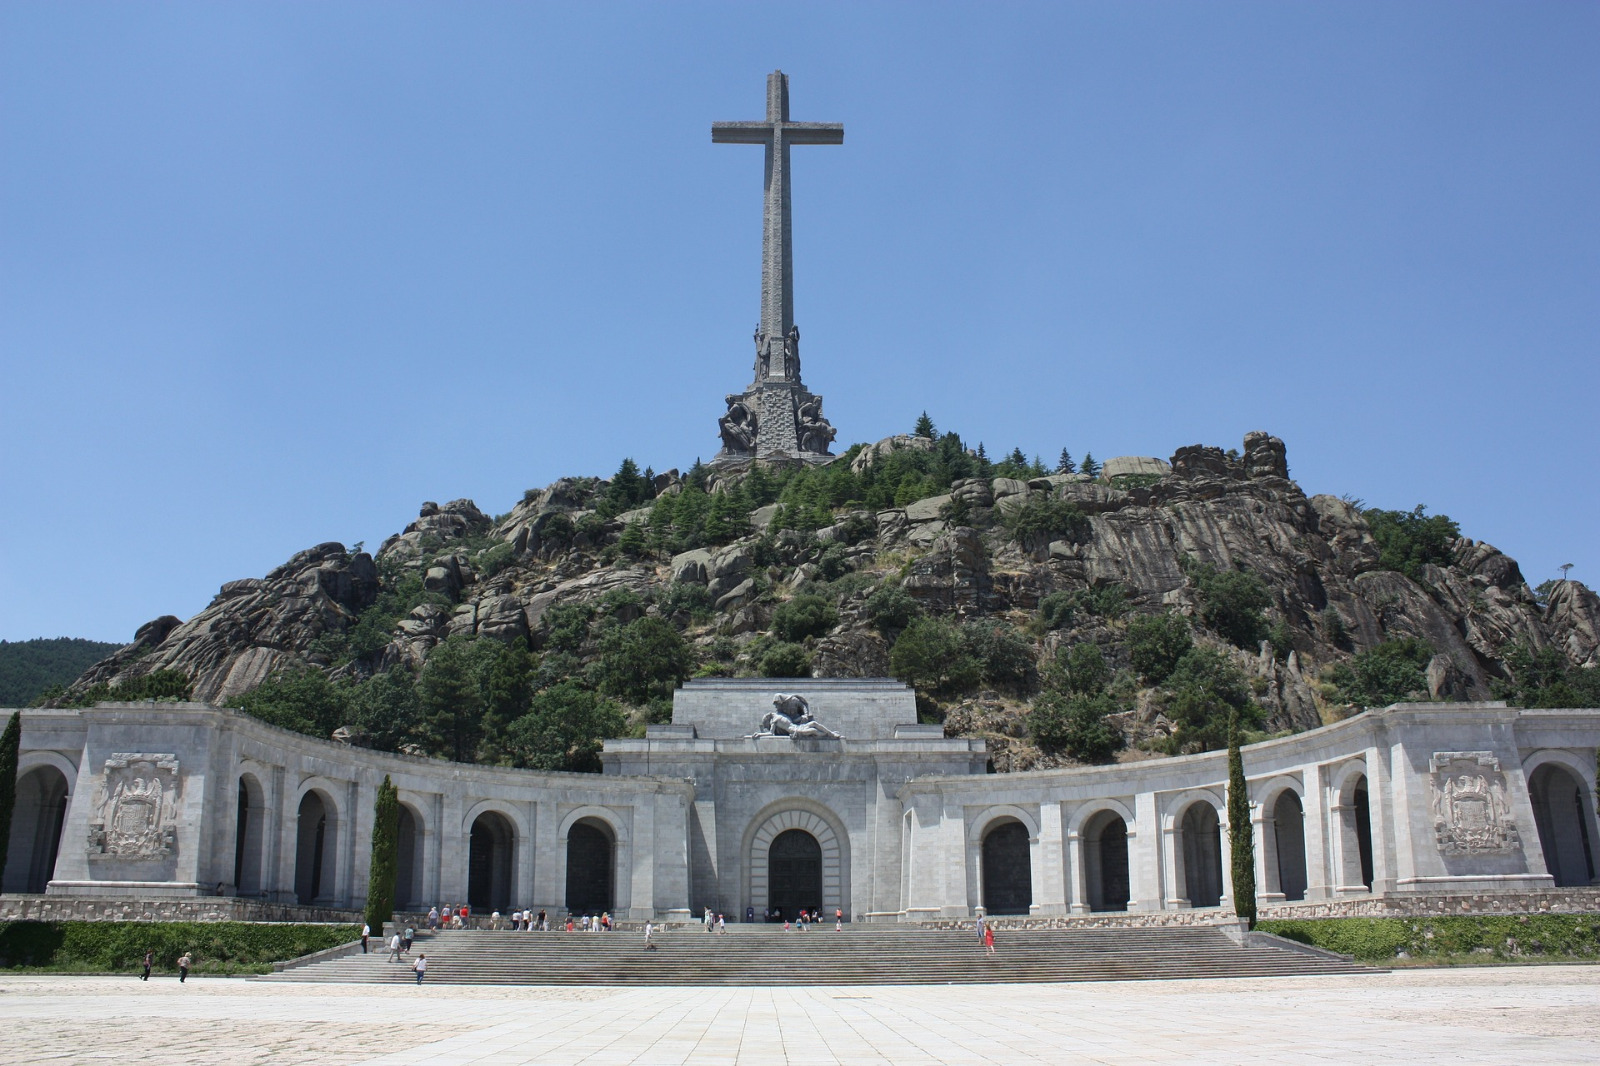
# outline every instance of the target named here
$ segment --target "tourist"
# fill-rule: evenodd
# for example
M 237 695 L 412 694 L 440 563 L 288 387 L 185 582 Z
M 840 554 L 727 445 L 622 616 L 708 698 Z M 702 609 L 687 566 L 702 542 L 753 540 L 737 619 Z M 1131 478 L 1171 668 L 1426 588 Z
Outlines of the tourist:
M 724 914 L 719 913 L 717 917 L 717 931 L 718 935 L 725 935 L 726 931 L 726 923 Z
M 566 923 L 566 931 L 570 933 L 574 932 L 574 921 L 573 916 L 569 914 Z
M 397 930 L 392 936 L 389 942 L 388 957 L 387 961 L 394 962 L 398 961 L 400 956 L 402 939 L 400 934 Z
M 995 941 L 994 932 L 992 926 L 985 924 L 984 933 L 984 938 L 985 954 L 992 956 L 995 954 Z
M 153 962 L 153 953 L 147 950 L 143 955 L 141 980 L 148 982 Z
M 178 959 L 178 964 L 180 979 L 180 984 L 185 983 L 192 963 L 192 958 L 187 949 L 184 954 Z
M 503 921 L 501 912 L 496 909 L 492 911 L 490 919 L 490 928 L 496 931 L 501 930 Z
M 747 906 L 745 921 L 748 924 L 753 924 L 754 920 L 754 911 L 753 906 Z
M 612 931 L 614 923 L 612 918 L 608 912 L 604 912 L 601 917 L 602 930 L 606 932 Z
M 470 928 L 471 907 L 470 903 L 461 905 L 458 909 L 458 918 L 462 928 Z
M 713 931 L 713 914 L 707 906 L 704 911 L 704 915 L 703 920 L 705 929 L 708 934 Z
M 789 919 L 785 918 L 783 923 L 785 932 L 787 933 L 791 930 L 791 925 Z
M 657 948 L 653 941 L 653 935 L 654 929 L 653 922 L 647 919 L 644 930 L 644 948 L 648 951 L 655 951 Z
M 409 954 L 414 942 L 416 931 L 413 926 L 408 924 L 405 929 L 402 942 L 403 950 L 404 954 Z
M 842 909 L 836 909 L 836 932 L 842 932 Z
M 975 926 L 977 939 L 981 945 L 985 942 L 986 916 L 980 911 L 977 917 Z
M 545 909 L 541 909 L 538 913 L 537 917 L 538 929 L 541 931 L 548 931 L 548 917 Z
M 361 929 L 360 939 L 363 954 L 368 953 L 369 939 L 371 935 L 370 925 L 364 922 Z
M 436 905 L 431 907 L 428 916 L 428 926 L 431 931 L 435 931 L 439 928 L 440 914 L 438 907 Z
M 424 977 L 427 967 L 426 957 L 425 953 L 421 953 L 415 961 L 412 968 L 416 977 L 416 983 L 420 986 L 423 982 Z

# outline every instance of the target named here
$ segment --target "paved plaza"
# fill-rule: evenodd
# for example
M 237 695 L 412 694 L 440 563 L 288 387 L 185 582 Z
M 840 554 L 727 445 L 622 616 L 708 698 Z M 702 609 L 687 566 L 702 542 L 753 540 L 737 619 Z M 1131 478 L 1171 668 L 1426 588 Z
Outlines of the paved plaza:
M 266 984 L 239 979 L 114 978 L 9 977 L 0 981 L 0 1063 L 224 1064 L 231 1066 L 290 1063 L 458 1066 L 717 1063 L 864 1064 L 1109 1063 L 1392 1063 L 1592 1063 L 1600 1060 L 1600 965 L 1406 971 L 1346 977 L 1039 985 L 776 989 L 375 987 Z

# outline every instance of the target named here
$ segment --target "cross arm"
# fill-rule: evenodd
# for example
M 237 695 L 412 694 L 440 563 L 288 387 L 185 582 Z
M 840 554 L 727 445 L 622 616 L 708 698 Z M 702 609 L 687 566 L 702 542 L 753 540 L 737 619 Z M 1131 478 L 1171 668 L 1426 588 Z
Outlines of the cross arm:
M 785 122 L 783 126 L 785 140 L 792 144 L 842 144 L 844 139 L 844 126 L 839 123 L 805 123 Z
M 713 143 L 767 144 L 772 140 L 774 130 L 781 128 L 784 140 L 791 144 L 843 144 L 843 124 L 833 123 L 817 123 L 748 121 L 750 122 L 716 122 L 712 128 Z
M 772 139 L 773 124 L 765 122 L 754 121 L 750 122 L 717 122 L 712 125 L 712 143 L 729 143 L 766 144 Z

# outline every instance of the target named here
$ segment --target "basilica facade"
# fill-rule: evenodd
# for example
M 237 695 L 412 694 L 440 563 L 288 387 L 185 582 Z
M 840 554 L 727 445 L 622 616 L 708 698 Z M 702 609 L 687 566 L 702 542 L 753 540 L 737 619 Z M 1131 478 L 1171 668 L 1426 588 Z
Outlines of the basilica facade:
M 105 704 L 82 710 L 23 710 L 18 790 L 4 877 L 4 914 L 71 916 L 115 900 L 182 906 L 221 897 L 241 916 L 353 911 L 365 903 L 375 791 L 387 775 L 401 800 L 398 906 L 406 911 L 469 901 L 479 912 L 525 908 L 669 921 L 716 910 L 735 920 L 816 908 L 858 921 L 952 921 L 980 913 L 1038 916 L 1144 915 L 1155 921 L 1203 920 L 1232 911 L 1224 752 L 1014 774 L 988 773 L 985 743 L 918 723 L 913 692 L 894 680 L 755 680 L 695 680 L 677 691 L 672 722 L 605 745 L 603 774 L 554 773 L 472 765 L 383 753 L 286 732 L 237 712 L 198 704 Z M 1600 711 L 1516 709 L 1493 703 L 1417 704 L 1374 709 L 1331 726 L 1245 748 L 1260 905 L 1276 914 L 1411 913 L 1461 904 L 1537 910 L 1598 883 L 1595 781 Z M 820 729 L 773 733 L 768 710 L 797 694 Z

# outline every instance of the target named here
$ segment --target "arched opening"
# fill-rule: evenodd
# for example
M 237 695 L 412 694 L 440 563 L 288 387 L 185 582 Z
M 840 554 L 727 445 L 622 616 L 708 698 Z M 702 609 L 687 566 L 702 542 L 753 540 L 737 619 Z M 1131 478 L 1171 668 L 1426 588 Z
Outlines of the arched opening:
M 982 845 L 982 879 L 983 901 L 986 912 L 993 915 L 1028 914 L 1032 903 L 1031 863 L 1028 828 L 1019 821 L 1012 819 L 997 823 L 986 832 Z
M 1536 826 L 1547 868 L 1557 886 L 1579 886 L 1593 883 L 1595 876 L 1595 860 L 1587 823 L 1587 793 L 1582 781 L 1566 768 L 1553 763 L 1546 763 L 1535 769 L 1528 782 Z
M 1361 883 L 1370 891 L 1374 881 L 1373 845 L 1372 839 L 1369 796 L 1365 777 L 1362 777 L 1354 792 L 1353 803 L 1354 828 L 1356 839 Z
M 20 775 L 17 780 L 9 841 L 2 880 L 6 892 L 43 893 L 53 876 L 69 797 L 67 779 L 61 771 L 51 766 L 41 766 Z
M 1102 811 L 1092 817 L 1085 826 L 1083 834 L 1083 858 L 1085 865 L 1089 910 L 1094 911 L 1127 911 L 1130 895 L 1130 886 L 1126 821 L 1113 811 Z
M 421 835 L 418 828 L 419 821 L 409 806 L 400 804 L 397 834 L 397 870 L 395 896 L 396 910 L 417 909 L 422 902 L 419 863 L 421 856 Z
M 313 789 L 304 795 L 298 808 L 295 889 L 297 901 L 302 904 L 332 901 L 336 886 L 336 825 L 333 806 L 318 792 Z
M 1189 805 L 1180 821 L 1186 895 L 1191 906 L 1197 908 L 1214 907 L 1220 905 L 1223 883 L 1222 878 L 1220 825 L 1216 809 L 1204 801 Z
M 512 893 L 512 876 L 515 847 L 515 829 L 505 815 L 493 810 L 479 815 L 472 825 L 469 842 L 468 901 L 473 908 L 486 912 L 509 909 Z
M 614 910 L 614 841 L 609 827 L 593 819 L 583 819 L 572 825 L 568 832 L 567 855 L 566 902 L 568 911 L 575 914 L 596 914 Z
M 236 816 L 233 882 L 237 894 L 243 896 L 259 896 L 262 892 L 261 873 L 265 810 L 262 789 L 254 777 L 247 774 L 239 777 Z
M 768 852 L 769 889 L 768 906 L 780 912 L 784 919 L 794 919 L 802 908 L 817 912 L 823 905 L 822 847 L 813 835 L 802 829 L 788 829 L 774 837 Z
M 1291 789 L 1285 789 L 1279 796 L 1273 806 L 1272 831 L 1274 831 L 1278 888 L 1286 900 L 1296 901 L 1305 899 L 1307 883 L 1303 809 L 1298 795 Z

